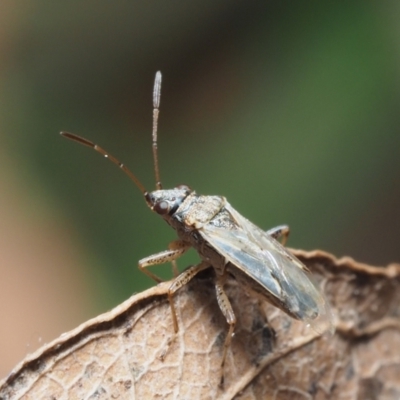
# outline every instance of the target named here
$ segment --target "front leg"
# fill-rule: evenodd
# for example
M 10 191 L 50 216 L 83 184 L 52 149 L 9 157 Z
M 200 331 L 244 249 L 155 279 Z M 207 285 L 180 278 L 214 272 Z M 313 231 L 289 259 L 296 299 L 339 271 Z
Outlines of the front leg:
M 162 282 L 162 280 L 156 275 L 146 268 L 151 266 L 163 264 L 169 262 L 173 262 L 181 256 L 188 250 L 190 246 L 182 240 L 177 240 L 170 243 L 169 249 L 147 257 L 140 260 L 138 264 L 139 270 L 141 271 L 157 282 Z
M 161 354 L 159 358 L 163 361 L 172 343 L 176 337 L 179 329 L 176 311 L 174 303 L 173 296 L 175 292 L 185 285 L 196 275 L 201 271 L 211 266 L 206 262 L 204 261 L 197 265 L 193 265 L 189 267 L 172 280 L 172 282 L 168 290 L 168 298 L 170 305 L 172 315 L 172 319 L 174 328 L 174 334 L 172 338 L 168 341 L 167 346 Z
M 178 331 L 178 325 L 175 308 L 173 300 L 173 296 L 175 292 L 185 285 L 196 275 L 201 271 L 211 266 L 206 262 L 204 261 L 197 265 L 191 266 L 186 269 L 176 277 L 173 280 L 171 285 L 168 290 L 168 297 L 170 304 L 175 333 L 179 332 Z

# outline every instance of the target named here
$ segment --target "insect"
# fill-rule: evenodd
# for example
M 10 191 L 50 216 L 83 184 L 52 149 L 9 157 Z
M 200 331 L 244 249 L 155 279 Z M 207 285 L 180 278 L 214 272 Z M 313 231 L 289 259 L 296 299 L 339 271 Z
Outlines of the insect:
M 68 132 L 61 132 L 62 136 L 92 148 L 121 168 L 133 181 L 142 193 L 149 208 L 161 216 L 177 233 L 179 239 L 171 242 L 166 250 L 140 260 L 139 269 L 157 282 L 161 281 L 155 274 L 148 270 L 150 266 L 171 262 L 177 272 L 175 261 L 191 247 L 197 251 L 201 259 L 201 263 L 189 267 L 174 278 L 168 292 L 168 297 L 172 313 L 174 332 L 178 333 L 178 323 L 173 298 L 174 293 L 187 283 L 202 270 L 212 267 L 215 272 L 215 289 L 219 306 L 229 326 L 223 349 L 221 364 L 221 383 L 223 383 L 223 369 L 228 349 L 235 329 L 236 319 L 232 306 L 224 290 L 224 284 L 228 274 L 232 274 L 237 280 L 293 318 L 309 324 L 319 333 L 332 329 L 332 314 L 328 303 L 322 293 L 313 282 L 307 267 L 291 254 L 284 246 L 289 233 L 289 227 L 284 225 L 264 231 L 238 213 L 227 201 L 225 197 L 199 195 L 184 184 L 168 190 L 162 189 L 160 178 L 158 161 L 157 132 L 161 87 L 161 73 L 157 71 L 153 94 L 153 119 L 152 142 L 156 190 L 149 192 L 132 172 L 122 163 L 93 142 Z M 277 240 L 282 238 L 282 244 Z

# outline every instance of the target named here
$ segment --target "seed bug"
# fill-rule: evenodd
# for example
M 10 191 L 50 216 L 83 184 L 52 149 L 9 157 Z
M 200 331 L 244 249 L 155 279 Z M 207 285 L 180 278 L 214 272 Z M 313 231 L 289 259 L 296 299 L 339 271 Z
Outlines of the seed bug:
M 313 282 L 307 267 L 303 264 L 284 247 L 289 233 L 289 227 L 284 225 L 264 231 L 242 216 L 221 196 L 201 196 L 184 184 L 168 190 L 163 189 L 160 179 L 158 160 L 157 135 L 161 85 L 161 73 L 157 71 L 153 93 L 153 116 L 152 145 L 156 190 L 149 192 L 134 174 L 116 158 L 91 141 L 68 132 L 61 132 L 62 136 L 94 149 L 122 169 L 131 179 L 143 194 L 146 202 L 150 209 L 161 216 L 177 233 L 179 239 L 171 242 L 166 250 L 140 260 L 139 269 L 157 282 L 162 280 L 147 268 L 151 266 L 171 262 L 176 275 L 169 288 L 168 295 L 175 335 L 178 331 L 178 323 L 173 298 L 174 293 L 186 284 L 199 272 L 211 267 L 215 270 L 215 287 L 218 304 L 229 326 L 224 345 L 221 363 L 221 385 L 224 377 L 223 367 L 236 323 L 236 318 L 230 302 L 224 290 L 224 284 L 228 274 L 233 275 L 236 280 L 295 319 L 303 321 L 311 326 L 319 333 L 333 330 L 332 315 L 329 305 L 322 293 Z M 175 261 L 191 247 L 197 251 L 201 259 L 201 263 L 189 267 L 178 275 Z M 282 244 L 277 240 L 282 239 Z

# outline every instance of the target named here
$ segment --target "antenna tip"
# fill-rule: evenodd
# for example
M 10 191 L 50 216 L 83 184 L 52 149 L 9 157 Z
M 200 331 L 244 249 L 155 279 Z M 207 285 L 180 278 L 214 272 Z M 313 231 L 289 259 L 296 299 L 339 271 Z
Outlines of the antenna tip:
M 75 135 L 65 131 L 62 131 L 58 133 L 60 134 L 60 135 L 64 137 L 69 138 L 72 136 L 77 136 Z
M 155 77 L 154 87 L 153 94 L 153 107 L 155 108 L 159 108 L 160 102 L 161 90 L 161 86 L 162 76 L 160 71 L 157 71 Z
M 90 147 L 95 148 L 96 145 L 92 142 L 86 139 L 72 133 L 71 133 L 63 131 L 59 133 L 64 137 L 73 141 L 75 141 L 83 145 Z

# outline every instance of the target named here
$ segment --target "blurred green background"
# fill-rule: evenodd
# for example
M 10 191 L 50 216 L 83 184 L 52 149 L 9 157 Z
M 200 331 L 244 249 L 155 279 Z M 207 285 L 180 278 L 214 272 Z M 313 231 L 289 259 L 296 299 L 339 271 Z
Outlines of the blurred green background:
M 400 261 L 399 239 L 400 235 L 400 80 L 400 3 L 396 1 L 267 1 L 263 2 L 181 1 L 71 1 L 67 2 L 4 0 L 0 3 L 0 312 L 0 378 L 26 353 L 98 313 L 108 310 L 133 294 L 154 284 L 137 270 L 137 260 L 164 249 L 176 235 L 159 217 L 148 210 L 139 191 L 116 167 L 88 149 L 60 138 L 58 132 L 65 129 L 93 140 L 128 165 L 148 189 L 154 187 L 151 151 L 152 90 L 155 71 L 163 71 L 159 138 L 161 177 L 165 188 L 185 182 L 201 194 L 222 194 L 243 215 L 265 229 L 287 222 L 292 229 L 288 246 L 310 250 L 319 248 L 339 256 L 349 255 L 362 262 L 379 265 Z M 197 260 L 193 253 L 178 264 L 183 267 Z M 171 277 L 171 267 L 159 267 L 156 272 Z

